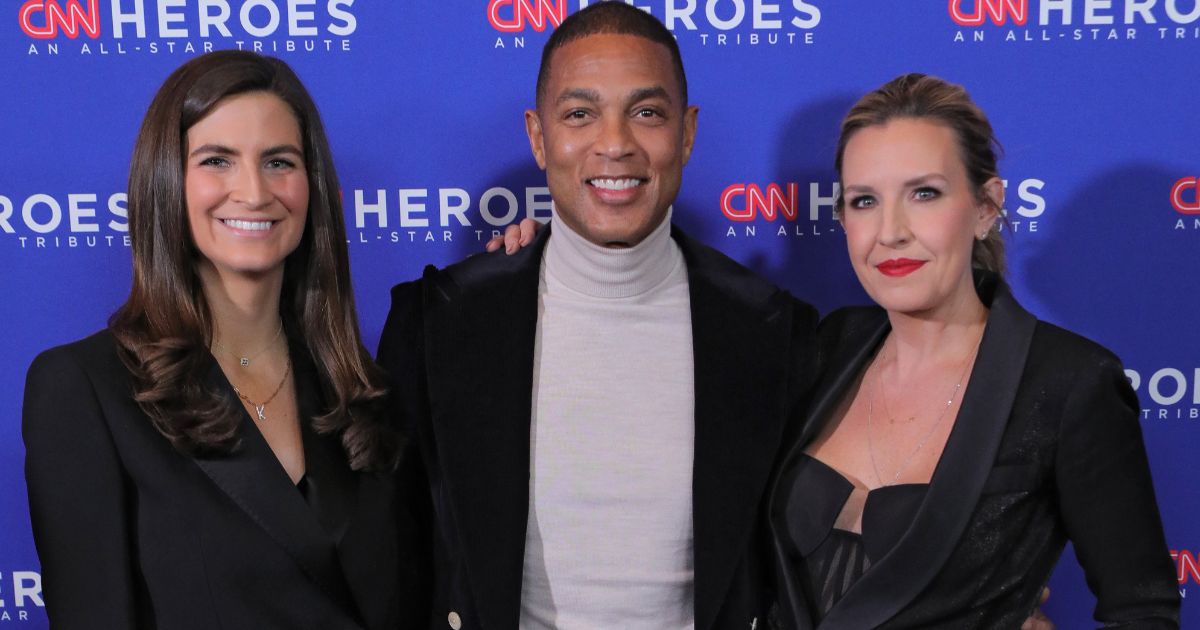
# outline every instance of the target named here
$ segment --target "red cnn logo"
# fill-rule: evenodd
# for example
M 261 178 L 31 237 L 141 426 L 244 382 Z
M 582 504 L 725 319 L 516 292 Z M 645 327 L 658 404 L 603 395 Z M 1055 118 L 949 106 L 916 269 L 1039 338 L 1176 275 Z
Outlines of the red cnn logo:
M 1173 550 L 1169 553 L 1177 565 L 1177 575 L 1178 583 L 1182 585 L 1189 581 L 1196 583 L 1200 583 L 1200 563 L 1198 563 L 1197 557 L 1192 552 L 1185 550 Z
M 530 24 L 538 33 L 544 31 L 548 25 L 558 26 L 567 16 L 567 0 L 490 0 L 488 7 L 488 18 L 493 28 L 501 32 L 510 33 L 522 31 Z
M 28 36 L 37 39 L 51 39 L 57 37 L 60 29 L 71 39 L 77 38 L 81 30 L 94 40 L 100 36 L 98 0 L 87 0 L 87 11 L 84 10 L 79 0 L 67 0 L 65 10 L 58 0 L 28 0 L 19 10 L 19 22 L 22 29 Z M 43 24 L 34 24 L 34 14 L 42 14 Z
M 1176 211 L 1182 214 L 1200 214 L 1200 194 L 1198 194 L 1198 178 L 1194 177 L 1184 177 L 1176 182 L 1173 186 L 1171 192 L 1171 201 Z M 1189 190 L 1191 191 L 1191 200 L 1189 201 L 1184 199 L 1184 193 Z
M 781 214 L 786 220 L 793 221 L 797 218 L 798 183 L 786 183 L 786 196 L 783 188 L 773 183 L 767 185 L 765 193 L 759 185 L 735 183 L 729 186 L 721 193 L 720 206 L 723 214 L 730 220 L 742 222 L 753 221 L 759 214 L 774 222 Z M 737 207 L 735 202 L 742 206 Z
M 960 26 L 969 27 L 981 26 L 988 17 L 995 25 L 1004 25 L 1010 16 L 1016 25 L 1024 27 L 1028 18 L 1028 0 L 975 0 L 974 13 L 969 14 L 963 11 L 964 0 L 949 0 L 949 13 L 953 21 Z

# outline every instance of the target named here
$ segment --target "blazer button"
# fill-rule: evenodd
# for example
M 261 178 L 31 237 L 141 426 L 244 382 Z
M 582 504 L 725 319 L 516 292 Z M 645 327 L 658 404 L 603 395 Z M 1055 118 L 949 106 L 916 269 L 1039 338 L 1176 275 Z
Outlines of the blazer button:
M 450 611 L 447 617 L 448 624 L 451 630 L 461 630 L 462 625 L 462 621 L 460 615 L 454 611 Z

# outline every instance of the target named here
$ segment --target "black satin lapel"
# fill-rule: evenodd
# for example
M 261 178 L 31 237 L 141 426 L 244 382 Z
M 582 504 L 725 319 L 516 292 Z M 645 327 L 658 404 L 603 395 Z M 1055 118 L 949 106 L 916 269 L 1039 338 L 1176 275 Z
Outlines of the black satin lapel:
M 693 336 L 695 405 L 695 434 L 693 484 L 693 515 L 696 629 L 701 630 L 712 628 L 761 511 L 761 501 L 780 436 L 786 404 L 785 383 L 792 313 L 790 303 L 779 294 L 768 300 L 744 299 L 725 282 L 714 281 L 704 266 L 695 266 L 687 248 Z
M 335 544 L 340 544 L 351 524 L 355 506 L 356 480 L 340 442 L 340 435 L 319 435 L 312 426 L 313 418 L 325 412 L 325 394 L 313 361 L 304 346 L 293 341 L 291 346 L 298 406 L 303 429 L 306 476 L 310 494 L 307 502 L 323 527 Z
M 881 310 L 879 323 L 860 339 L 854 340 L 854 345 L 844 342 L 838 345 L 837 351 L 822 368 L 823 373 L 814 389 L 814 398 L 805 408 L 802 429 L 795 440 L 790 440 L 784 444 L 785 453 L 774 473 L 769 491 L 767 512 L 775 552 L 776 574 L 781 583 L 778 588 L 783 617 L 795 624 L 789 627 L 804 630 L 812 627 L 812 617 L 801 586 L 789 564 L 789 554 L 783 549 L 781 542 L 786 533 L 778 531 L 775 515 L 779 505 L 779 483 L 783 473 L 789 468 L 805 446 L 818 435 L 874 353 L 891 327 Z
M 938 573 L 957 544 L 975 509 L 985 481 L 994 463 L 1019 385 L 1037 320 L 1018 305 L 1002 283 L 996 287 L 979 353 L 955 424 L 931 481 L 925 500 L 906 533 L 893 550 L 872 567 L 846 594 L 822 621 L 821 628 L 842 629 L 874 628 L 887 621 L 913 600 Z
M 518 625 L 528 506 L 533 367 L 540 261 L 550 228 L 542 230 L 536 242 L 512 257 L 497 256 L 480 264 L 427 274 L 425 291 L 428 378 L 433 432 L 440 466 L 445 472 L 444 482 L 482 625 L 491 628 L 514 628 Z
M 333 541 L 324 530 L 303 498 L 291 481 L 248 414 L 245 414 L 237 430 L 242 446 L 232 455 L 214 458 L 192 458 L 223 492 L 296 561 L 305 574 L 317 584 L 323 592 L 349 612 L 355 609 L 342 573 Z M 221 392 L 231 403 L 241 407 L 227 379 L 214 359 L 207 377 L 207 385 Z

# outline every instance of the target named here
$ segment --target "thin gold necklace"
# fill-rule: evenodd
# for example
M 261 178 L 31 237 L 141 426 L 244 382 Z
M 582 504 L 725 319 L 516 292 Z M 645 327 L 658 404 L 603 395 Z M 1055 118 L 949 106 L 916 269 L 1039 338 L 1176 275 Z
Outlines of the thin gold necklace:
M 967 372 L 980 347 L 978 341 L 974 349 L 964 361 L 960 376 L 950 393 L 936 420 L 914 448 L 899 466 L 887 485 L 894 485 L 911 464 L 913 460 L 942 422 L 962 387 Z M 886 395 L 883 391 L 881 375 L 885 346 L 880 351 L 880 360 L 875 366 L 875 386 L 868 400 L 867 424 L 868 450 L 874 472 L 879 483 L 884 484 L 877 462 L 873 442 L 873 433 L 872 422 L 875 393 L 877 392 L 883 402 L 885 413 L 890 417 L 890 413 L 887 409 Z
M 240 366 L 244 368 L 249 366 L 254 359 L 256 359 L 273 346 L 278 339 L 282 331 L 283 323 L 281 319 L 276 332 L 265 346 L 259 350 L 247 356 L 243 356 L 233 352 L 214 338 L 212 342 L 214 346 L 226 353 L 233 358 L 237 359 Z
M 266 406 L 275 399 L 282 389 L 291 371 L 292 363 L 289 355 L 287 361 L 285 371 L 281 380 L 275 389 L 266 400 L 261 403 L 257 403 L 241 392 L 237 386 L 233 384 L 233 389 L 240 399 L 253 406 L 256 411 L 258 422 L 266 422 L 265 410 Z

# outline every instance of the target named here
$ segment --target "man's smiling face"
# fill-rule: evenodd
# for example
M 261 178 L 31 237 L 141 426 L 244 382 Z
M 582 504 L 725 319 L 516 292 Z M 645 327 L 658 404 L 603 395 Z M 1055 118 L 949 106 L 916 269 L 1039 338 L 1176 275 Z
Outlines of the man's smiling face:
M 552 55 L 543 103 L 539 110 L 526 112 L 526 126 L 535 159 L 547 175 L 548 185 L 556 207 L 556 217 L 592 243 L 608 247 L 629 247 L 638 244 L 663 221 L 679 190 L 683 167 L 689 158 L 695 134 L 697 110 L 685 104 L 667 47 L 639 36 L 618 34 L 596 34 L 565 44 Z

